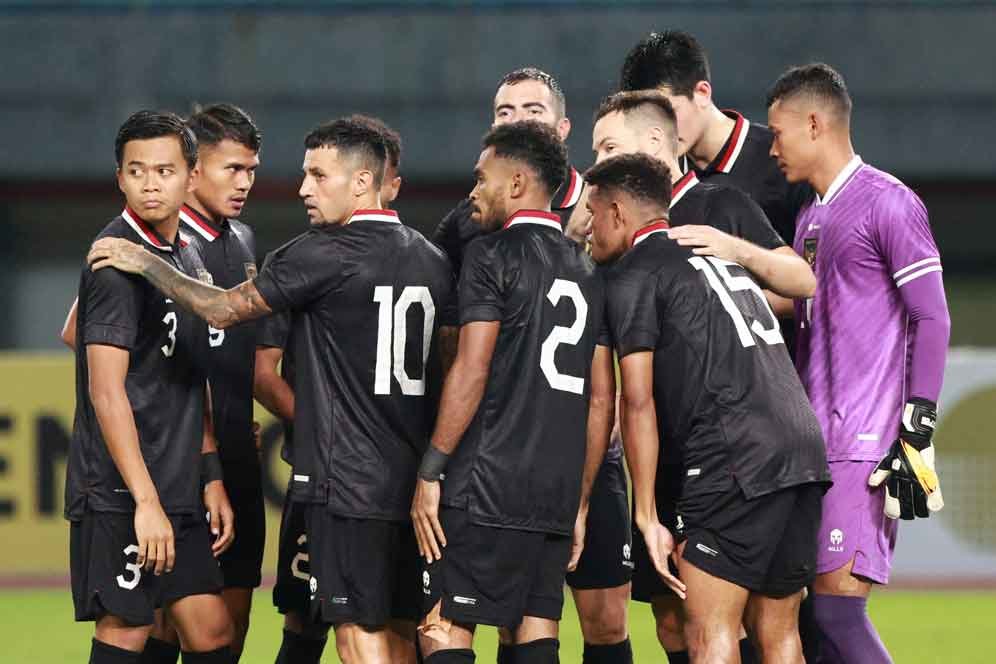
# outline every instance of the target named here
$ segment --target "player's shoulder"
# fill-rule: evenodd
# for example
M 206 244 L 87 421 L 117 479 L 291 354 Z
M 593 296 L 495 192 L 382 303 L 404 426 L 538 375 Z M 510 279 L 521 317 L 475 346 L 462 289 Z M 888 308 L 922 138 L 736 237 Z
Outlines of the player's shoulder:
M 129 224 L 126 220 L 123 214 L 119 214 L 108 222 L 96 236 L 94 241 L 107 237 L 128 239 L 136 242 L 140 241 L 138 234 Z
M 413 227 L 401 224 L 399 231 L 401 237 L 411 250 L 418 252 L 421 257 L 430 262 L 437 264 L 449 274 L 452 270 L 449 258 L 445 251 L 444 251 L 421 232 Z
M 860 187 L 860 195 L 864 202 L 870 205 L 871 209 L 877 213 L 901 213 L 912 208 L 919 209 L 925 207 L 918 195 L 907 185 L 894 175 L 870 165 L 864 163 L 855 176 L 855 183 Z
M 241 239 L 247 242 L 252 242 L 255 238 L 255 234 L 251 225 L 243 221 L 236 219 L 229 219 L 228 222 L 233 232 Z

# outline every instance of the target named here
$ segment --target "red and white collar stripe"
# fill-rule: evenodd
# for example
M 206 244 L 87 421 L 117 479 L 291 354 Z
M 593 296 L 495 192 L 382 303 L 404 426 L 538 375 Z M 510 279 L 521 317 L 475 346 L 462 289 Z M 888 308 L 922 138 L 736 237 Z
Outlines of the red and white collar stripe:
M 631 247 L 634 247 L 648 237 L 658 233 L 666 233 L 670 227 L 666 220 L 660 220 L 640 228 L 634 235 L 631 243 Z
M 181 208 L 179 215 L 182 222 L 189 228 L 206 240 L 210 242 L 214 241 L 221 234 L 218 230 L 196 210 L 185 204 Z
M 359 209 L 354 211 L 347 223 L 347 224 L 359 221 L 379 221 L 391 223 L 400 223 L 400 219 L 397 212 L 393 210 L 383 209 Z
M 505 229 L 515 225 L 524 224 L 536 224 L 553 228 L 562 233 L 563 229 L 559 216 L 550 212 L 534 210 L 520 210 L 508 218 L 503 227 Z
M 735 120 L 735 124 L 727 143 L 725 151 L 721 159 L 716 168 L 717 172 L 730 173 L 744 145 L 749 129 L 750 123 L 743 115 L 735 111 L 724 111 L 725 114 L 731 117 Z
M 580 199 L 584 186 L 584 181 L 576 169 L 569 167 L 570 172 L 568 180 L 566 182 L 566 190 L 563 197 L 559 203 L 553 207 L 557 209 L 568 209 L 574 207 Z
M 151 227 L 135 213 L 126 207 L 120 214 L 125 221 L 143 240 L 152 246 L 162 251 L 172 252 L 172 247 L 159 238 Z
M 673 208 L 681 199 L 685 194 L 700 182 L 694 170 L 689 170 L 686 174 L 679 179 L 673 186 L 671 196 L 670 208 Z

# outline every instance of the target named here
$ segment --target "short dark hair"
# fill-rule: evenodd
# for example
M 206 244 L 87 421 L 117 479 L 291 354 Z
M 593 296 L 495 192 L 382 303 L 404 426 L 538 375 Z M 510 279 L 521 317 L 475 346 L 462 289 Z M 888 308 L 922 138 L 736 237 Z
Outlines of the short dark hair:
M 185 124 L 182 118 L 175 113 L 164 111 L 143 110 L 132 114 L 119 128 L 115 141 L 115 155 L 117 166 L 121 167 L 125 144 L 133 140 L 141 140 L 172 136 L 176 137 L 179 142 L 183 156 L 188 168 L 193 168 L 197 163 L 198 143 L 194 134 Z
M 610 113 L 619 112 L 625 115 L 637 110 L 648 110 L 656 115 L 661 119 L 669 123 L 672 128 L 676 127 L 677 121 L 674 109 L 667 97 L 655 90 L 635 90 L 618 92 L 603 99 L 595 113 L 594 120 L 596 122 Z
M 565 180 L 568 167 L 567 148 L 553 129 L 547 125 L 536 121 L 522 121 L 518 122 L 496 125 L 482 139 L 482 148 L 493 148 L 496 156 L 512 159 L 525 163 L 534 170 L 552 197 Z
M 506 74 L 499 81 L 496 91 L 505 85 L 513 85 L 528 80 L 536 81 L 545 85 L 551 92 L 557 106 L 554 110 L 561 117 L 566 116 L 566 98 L 560 85 L 554 77 L 544 71 L 534 67 L 525 67 L 517 69 Z
M 195 134 L 200 146 L 214 146 L 227 138 L 257 153 L 261 148 L 262 135 L 259 129 L 247 112 L 237 106 L 225 102 L 202 107 L 195 104 L 192 114 L 187 118 L 186 124 Z
M 348 117 L 348 119 L 365 124 L 379 132 L 382 136 L 387 154 L 387 159 L 390 165 L 396 170 L 400 167 L 402 151 L 402 140 L 400 134 L 378 118 L 356 114 Z
M 670 207 L 672 182 L 670 170 L 664 163 L 643 153 L 632 153 L 609 158 L 592 166 L 584 175 L 586 182 L 601 189 L 626 193 L 638 201 L 658 207 L 661 211 L 666 212 Z
M 691 98 L 695 87 L 699 81 L 710 81 L 710 68 L 705 50 L 691 34 L 677 30 L 654 32 L 631 49 L 622 66 L 620 88 L 625 91 L 659 88 L 666 85 L 677 95 Z
M 384 168 L 387 157 L 387 147 L 381 132 L 375 128 L 373 121 L 380 122 L 374 118 L 360 115 L 355 115 L 323 123 L 313 129 L 305 138 L 305 149 L 315 149 L 326 147 L 336 147 L 340 152 L 353 155 L 360 159 L 363 165 L 374 174 L 374 187 L 380 187 L 383 180 Z
M 852 102 L 843 78 L 835 69 L 824 63 L 815 63 L 802 66 L 792 67 L 779 77 L 767 95 L 767 106 L 769 107 L 779 100 L 802 95 L 808 95 L 819 99 L 821 103 L 831 105 L 836 113 L 845 119 L 849 119 L 852 107 Z

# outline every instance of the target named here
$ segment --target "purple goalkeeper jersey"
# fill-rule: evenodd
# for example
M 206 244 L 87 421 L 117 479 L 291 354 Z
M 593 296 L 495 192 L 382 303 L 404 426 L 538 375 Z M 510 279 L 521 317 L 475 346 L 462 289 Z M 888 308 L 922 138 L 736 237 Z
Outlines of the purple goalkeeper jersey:
M 915 193 L 891 175 L 863 163 L 856 155 L 829 187 L 821 200 L 818 195 L 799 213 L 794 249 L 813 266 L 818 284 L 813 298 L 795 301 L 798 331 L 796 365 L 824 434 L 828 461 L 851 460 L 879 461 L 898 434 L 901 409 L 907 394 L 910 321 L 900 288 L 941 270 L 939 252 L 932 236 L 925 207 Z

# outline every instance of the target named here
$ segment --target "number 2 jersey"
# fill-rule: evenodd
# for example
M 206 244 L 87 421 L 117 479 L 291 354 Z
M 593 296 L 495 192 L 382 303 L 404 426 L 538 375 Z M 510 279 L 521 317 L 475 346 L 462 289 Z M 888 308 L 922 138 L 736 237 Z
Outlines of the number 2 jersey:
M 78 521 L 86 511 L 132 512 L 136 506 L 110 455 L 90 397 L 87 346 L 92 344 L 113 346 L 129 351 L 129 362 L 125 388 L 136 426 L 140 449 L 164 510 L 171 514 L 202 514 L 199 468 L 203 434 L 204 397 L 208 356 L 207 324 L 164 296 L 143 278 L 108 267 L 94 272 L 86 265 L 81 274 L 78 297 L 76 368 L 76 410 L 66 479 L 65 516 Z M 144 245 L 146 249 L 187 275 L 195 277 L 202 266 L 193 247 L 179 234 L 171 245 L 133 211 L 126 209 L 97 236 L 122 238 Z
M 726 491 L 736 482 L 748 499 L 795 485 L 830 479 L 819 426 L 786 350 L 776 320 L 759 287 L 739 264 L 698 256 L 666 237 L 666 223 L 655 223 L 636 232 L 633 248 L 606 270 L 606 305 L 610 329 L 620 358 L 639 351 L 654 351 L 653 382 L 661 455 L 679 460 L 683 470 L 681 496 Z
M 441 376 L 436 338 L 439 327 L 456 323 L 451 269 L 443 253 L 416 231 L 401 224 L 396 213 L 389 210 L 357 210 L 347 224 L 315 227 L 273 252 L 254 283 L 271 309 L 291 312 L 289 351 L 294 357 L 295 421 L 291 500 L 326 503 L 334 514 L 347 517 L 399 521 L 408 521 L 418 462 L 427 444 L 434 417 Z
M 500 322 L 500 328 L 483 397 L 473 419 L 449 463 L 442 487 L 442 503 L 467 510 L 473 523 L 484 525 L 562 534 L 572 533 L 577 510 L 585 451 L 592 357 L 603 319 L 604 292 L 600 275 L 581 247 L 564 236 L 559 217 L 549 212 L 521 211 L 510 217 L 503 229 L 473 241 L 465 251 L 459 283 L 460 325 L 476 322 Z

